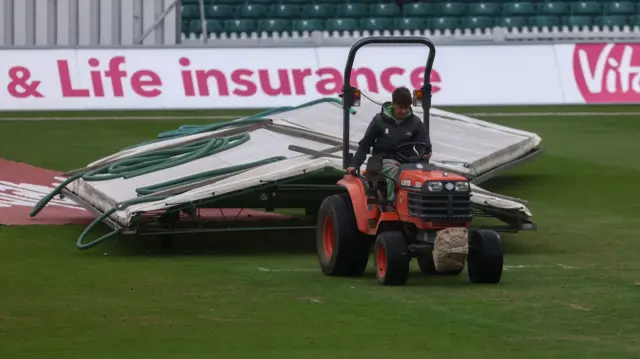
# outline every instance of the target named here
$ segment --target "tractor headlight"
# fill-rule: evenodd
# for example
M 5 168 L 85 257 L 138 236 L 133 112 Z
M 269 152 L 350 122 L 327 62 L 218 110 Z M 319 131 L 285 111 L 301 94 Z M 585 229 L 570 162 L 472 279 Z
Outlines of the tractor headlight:
M 469 183 L 464 181 L 460 181 L 455 183 L 455 190 L 459 192 L 468 192 L 470 188 Z
M 427 183 L 427 187 L 428 191 L 435 192 L 437 192 L 442 191 L 443 187 L 443 186 L 442 182 L 432 181 L 428 182 Z

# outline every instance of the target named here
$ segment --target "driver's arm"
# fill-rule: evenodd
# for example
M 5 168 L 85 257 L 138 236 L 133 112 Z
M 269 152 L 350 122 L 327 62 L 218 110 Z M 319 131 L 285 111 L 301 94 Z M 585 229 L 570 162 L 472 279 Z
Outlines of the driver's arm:
M 379 133 L 376 119 L 375 117 L 370 123 L 362 139 L 358 142 L 358 146 L 357 150 L 353 156 L 352 167 L 359 168 L 363 163 L 370 148 L 374 145 Z
M 413 141 L 418 142 L 423 142 L 428 144 L 428 150 L 427 154 L 431 154 L 432 150 L 432 147 L 430 139 L 429 133 L 427 133 L 426 127 L 422 121 L 418 119 L 418 125 L 416 131 L 414 132 Z

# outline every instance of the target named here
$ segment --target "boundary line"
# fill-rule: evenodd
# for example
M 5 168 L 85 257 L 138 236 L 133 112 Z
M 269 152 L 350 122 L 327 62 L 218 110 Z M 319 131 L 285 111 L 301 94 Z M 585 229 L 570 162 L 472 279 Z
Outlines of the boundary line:
M 143 115 L 137 116 L 76 116 L 62 117 L 58 116 L 40 117 L 2 117 L 0 113 L 0 121 L 74 121 L 87 120 L 91 121 L 98 120 L 192 120 L 225 120 L 241 118 L 249 115 L 198 115 L 188 116 L 184 115 L 176 116 L 147 116 Z M 615 117 L 640 116 L 640 111 L 630 111 L 628 112 L 458 112 L 462 115 L 472 117 L 574 117 L 611 116 Z

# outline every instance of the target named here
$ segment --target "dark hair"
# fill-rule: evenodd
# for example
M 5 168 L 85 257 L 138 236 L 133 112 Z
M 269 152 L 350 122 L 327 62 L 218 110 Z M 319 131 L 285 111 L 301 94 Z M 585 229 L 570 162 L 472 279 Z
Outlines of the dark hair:
M 393 91 L 392 96 L 392 101 L 393 103 L 404 107 L 406 106 L 407 107 L 412 105 L 412 95 L 410 91 L 407 87 L 398 87 Z

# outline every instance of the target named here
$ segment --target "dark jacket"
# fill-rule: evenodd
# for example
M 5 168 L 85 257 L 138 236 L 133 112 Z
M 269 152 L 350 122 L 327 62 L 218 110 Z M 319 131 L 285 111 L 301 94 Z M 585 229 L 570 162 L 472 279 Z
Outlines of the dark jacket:
M 392 158 L 396 153 L 396 147 L 404 143 L 411 142 L 425 142 L 429 145 L 429 149 L 428 153 L 431 153 L 431 144 L 429 136 L 423 123 L 420 118 L 411 111 L 404 119 L 397 120 L 392 117 L 392 108 L 390 102 L 385 102 L 382 106 L 381 112 L 375 115 L 368 127 L 363 138 L 358 142 L 359 146 L 353 158 L 352 166 L 357 168 L 361 166 L 370 150 L 373 147 L 372 155 L 379 155 L 385 158 Z M 415 152 L 409 147 L 400 150 L 408 156 L 415 156 Z

